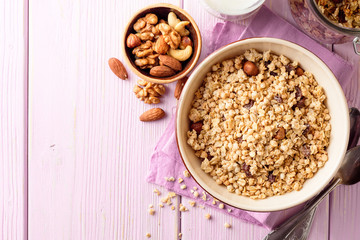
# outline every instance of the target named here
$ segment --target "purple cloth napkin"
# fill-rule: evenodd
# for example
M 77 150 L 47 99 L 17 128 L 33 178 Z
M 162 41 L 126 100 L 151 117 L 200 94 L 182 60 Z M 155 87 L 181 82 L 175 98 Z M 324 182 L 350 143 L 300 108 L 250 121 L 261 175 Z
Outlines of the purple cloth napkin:
M 180 157 L 176 142 L 175 131 L 175 110 L 173 116 L 163 135 L 160 139 L 151 158 L 150 172 L 147 177 L 147 181 L 164 187 L 181 195 L 195 200 L 200 204 L 212 207 L 248 222 L 253 223 L 271 229 L 279 224 L 300 209 L 303 206 L 298 206 L 287 210 L 269 213 L 265 213 L 251 212 L 238 209 L 225 205 L 224 209 L 218 208 L 219 202 L 213 205 L 213 198 L 207 194 L 207 202 L 202 199 L 204 190 L 191 178 L 184 177 L 183 173 L 186 169 Z M 212 32 L 208 37 L 207 45 L 207 53 L 210 53 L 222 46 L 240 39 L 255 37 L 276 37 L 297 43 L 310 50 L 322 59 L 331 69 L 341 84 L 348 99 L 353 99 L 351 94 L 357 94 L 351 91 L 351 77 L 353 73 L 353 66 L 346 61 L 317 43 L 290 24 L 274 14 L 267 8 L 264 5 L 259 11 L 247 28 L 243 26 L 230 22 L 222 23 L 217 23 Z M 195 187 L 200 196 L 196 199 L 191 191 Z M 183 178 L 184 182 L 180 184 L 176 181 L 179 177 Z M 172 182 L 165 179 L 173 176 L 176 180 Z M 179 188 L 183 184 L 187 185 L 186 189 Z

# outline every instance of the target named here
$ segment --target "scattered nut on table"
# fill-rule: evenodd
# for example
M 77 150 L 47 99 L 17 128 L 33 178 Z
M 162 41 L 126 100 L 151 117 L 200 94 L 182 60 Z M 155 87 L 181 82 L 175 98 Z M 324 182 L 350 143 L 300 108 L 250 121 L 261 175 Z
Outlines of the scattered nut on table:
M 160 108 L 154 108 L 145 112 L 139 117 L 140 121 L 146 122 L 159 120 L 165 116 L 165 112 Z
M 188 78 L 189 77 L 185 77 L 179 80 L 178 81 L 175 88 L 174 93 L 174 97 L 179 100 L 182 90 Z
M 148 104 L 156 104 L 160 103 L 160 101 L 159 97 L 160 97 L 165 94 L 166 90 L 164 85 L 160 84 L 151 83 L 141 79 L 137 81 L 137 85 L 134 86 L 133 92 L 135 93 L 136 97 Z
M 108 61 L 109 66 L 113 73 L 121 79 L 124 80 L 126 80 L 128 76 L 127 72 L 124 66 L 120 60 L 116 58 L 110 58 Z
M 190 37 L 190 31 L 187 29 L 191 22 L 179 19 L 174 12 L 169 12 L 167 21 L 157 18 L 159 17 L 152 13 L 147 14 L 143 17 L 138 19 L 133 26 L 135 33 L 131 33 L 127 36 L 126 47 L 133 49 L 132 53 L 135 57 L 135 65 L 144 70 L 150 69 L 149 74 L 159 78 L 172 76 L 183 69 L 182 63 L 191 57 L 193 50 L 193 43 Z

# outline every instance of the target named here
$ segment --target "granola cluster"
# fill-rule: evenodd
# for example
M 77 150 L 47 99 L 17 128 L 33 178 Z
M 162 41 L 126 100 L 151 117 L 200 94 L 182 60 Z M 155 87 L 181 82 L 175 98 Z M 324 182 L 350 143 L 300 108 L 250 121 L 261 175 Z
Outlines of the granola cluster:
M 325 105 L 326 96 L 321 86 L 319 86 L 311 73 L 303 70 L 297 62 L 292 62 L 286 57 L 282 55 L 278 56 L 268 51 L 261 53 L 254 49 L 250 49 L 240 56 L 215 64 L 205 78 L 201 87 L 196 91 L 189 115 L 191 126 L 187 134 L 188 138 L 187 143 L 195 150 L 195 154 L 202 160 L 201 167 L 206 173 L 210 174 L 217 184 L 222 184 L 226 186 L 228 191 L 255 199 L 260 199 L 301 189 L 306 179 L 312 178 L 319 168 L 323 167 L 328 159 L 326 148 L 328 147 L 331 128 L 329 111 Z M 250 62 L 257 70 L 251 69 L 256 75 L 252 76 L 244 65 Z
M 320 10 L 326 17 L 337 24 L 344 27 L 353 28 L 360 28 L 360 1 L 356 0 L 316 0 Z

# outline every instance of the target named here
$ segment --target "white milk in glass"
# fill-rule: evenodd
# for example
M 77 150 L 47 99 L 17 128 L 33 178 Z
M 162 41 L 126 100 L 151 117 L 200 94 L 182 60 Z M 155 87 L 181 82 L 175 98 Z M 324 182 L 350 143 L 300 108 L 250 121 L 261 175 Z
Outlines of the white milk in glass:
M 207 6 L 207 10 L 211 13 L 216 16 L 224 19 L 231 18 L 243 19 L 249 16 L 253 13 L 263 4 L 264 0 L 203 0 L 203 1 Z

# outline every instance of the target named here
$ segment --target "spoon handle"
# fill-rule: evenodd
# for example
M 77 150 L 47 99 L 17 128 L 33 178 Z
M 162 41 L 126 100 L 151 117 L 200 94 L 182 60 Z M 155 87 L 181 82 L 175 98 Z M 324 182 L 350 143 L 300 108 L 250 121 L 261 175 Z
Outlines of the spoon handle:
M 349 115 L 350 113 L 350 136 L 348 145 L 348 149 L 350 149 L 356 146 L 358 142 L 360 135 L 360 111 L 356 108 L 350 108 Z
M 308 227 L 312 222 L 313 216 L 315 212 L 317 206 L 327 195 L 329 193 L 342 181 L 338 178 L 334 178 L 321 192 L 307 203 L 301 211 L 296 214 L 284 223 L 268 234 L 263 240 L 277 240 L 282 239 L 286 240 L 295 239 L 301 239 L 298 235 L 303 236 L 302 231 L 309 230 Z M 305 225 L 299 229 L 299 231 L 294 232 L 294 230 L 301 224 Z M 310 219 L 309 214 L 311 214 Z

